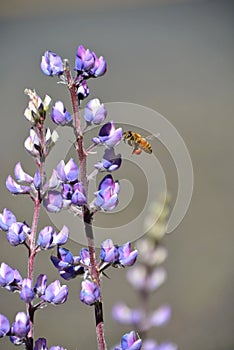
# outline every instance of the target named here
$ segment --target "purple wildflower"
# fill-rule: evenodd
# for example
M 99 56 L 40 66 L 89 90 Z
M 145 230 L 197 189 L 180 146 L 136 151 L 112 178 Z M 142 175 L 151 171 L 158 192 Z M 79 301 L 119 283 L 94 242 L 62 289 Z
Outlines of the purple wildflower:
M 20 297 L 24 302 L 28 303 L 32 301 L 35 295 L 35 294 L 32 288 L 32 280 L 27 278 L 22 281 L 22 288 L 20 293 Z
M 150 327 L 157 327 L 162 326 L 169 322 L 169 321 L 171 317 L 171 309 L 169 305 L 162 305 L 161 307 L 156 310 L 152 312 L 148 315 L 148 321 L 150 325 Z
M 115 305 L 112 310 L 112 316 L 118 323 L 126 325 L 138 325 L 142 319 L 142 313 L 140 310 L 136 309 L 131 309 L 125 304 L 121 302 Z
M 7 335 L 7 334 L 10 330 L 10 324 L 7 318 L 2 314 L 0 314 L 0 338 L 1 338 Z
M 131 250 L 131 243 L 129 242 L 125 244 L 118 248 L 119 256 L 119 263 L 124 266 L 130 266 L 134 264 L 136 260 L 138 253 L 138 252 L 136 249 L 132 251 Z
M 73 255 L 68 249 L 64 248 L 59 248 L 58 251 L 58 255 L 57 257 L 53 256 L 51 256 L 51 260 L 55 267 L 59 270 L 60 276 L 66 280 L 69 280 L 76 277 L 76 276 L 81 275 L 85 272 L 83 267 L 79 265 L 80 260 L 80 256 L 73 256 Z
M 61 126 L 67 125 L 71 125 L 73 119 L 70 113 L 68 112 L 67 111 L 62 101 L 57 101 L 52 109 L 51 117 L 54 123 Z
M 94 143 L 99 144 L 104 144 L 108 147 L 113 147 L 119 144 L 122 138 L 122 128 L 115 129 L 115 126 L 113 121 L 112 121 L 103 125 L 99 132 L 99 136 L 92 139 Z
M 61 182 L 73 182 L 78 180 L 78 168 L 76 164 L 73 159 L 72 157 L 66 164 L 65 164 L 64 160 L 61 160 L 57 166 L 56 171 L 57 171 L 57 175 Z
M 30 329 L 30 321 L 28 316 L 23 312 L 18 312 L 15 318 L 15 322 L 12 325 L 12 334 L 14 334 L 14 336 L 20 339 L 25 338 L 27 335 Z
M 82 288 L 80 294 L 80 300 L 84 303 L 88 305 L 92 305 L 96 302 L 97 302 L 100 295 L 100 290 L 96 283 L 87 279 L 82 282 Z
M 29 184 L 31 184 L 33 181 L 33 177 L 28 174 L 23 171 L 25 170 L 23 170 L 20 162 L 18 162 L 15 166 L 14 170 L 14 174 L 17 181 L 18 182 L 25 182 Z
M 61 286 L 59 280 L 57 280 L 48 285 L 43 296 L 41 296 L 41 300 L 42 298 L 43 300 L 53 304 L 60 304 L 64 303 L 67 299 L 68 293 L 68 287 L 65 285 Z
M 29 194 L 31 188 L 29 186 L 25 186 L 17 184 L 14 180 L 11 175 L 9 175 L 6 180 L 6 186 L 9 192 L 16 195 L 19 194 Z
M 116 247 L 111 239 L 106 239 L 101 245 L 100 256 L 101 260 L 105 262 L 111 263 L 115 263 L 118 259 L 119 254 L 118 252 L 118 248 Z
M 12 223 L 16 222 L 16 218 L 15 216 L 9 209 L 5 208 L 2 214 L 0 214 L 0 229 L 4 231 L 7 231 L 11 225 Z
M 0 285 L 1 287 L 5 287 L 7 290 L 12 291 L 19 290 L 20 287 L 22 283 L 22 278 L 20 274 L 17 269 L 12 269 L 10 266 L 3 262 L 0 267 Z
M 90 72 L 91 75 L 95 77 L 99 77 L 105 74 L 105 73 L 107 69 L 107 65 L 105 60 L 102 55 L 98 58 L 95 53 L 96 52 L 92 52 L 94 57 L 94 65 Z
M 44 274 L 40 274 L 37 278 L 34 288 L 34 291 L 39 297 L 45 293 L 46 286 L 47 282 L 47 276 Z
M 121 156 L 121 154 L 119 154 L 115 155 L 114 148 L 107 148 L 104 153 L 102 161 L 99 162 L 94 165 L 95 168 L 100 170 L 104 170 L 110 172 L 117 170 L 121 165 L 122 161 Z
M 46 226 L 46 227 L 42 229 L 39 233 L 37 243 L 42 249 L 49 249 L 55 246 L 56 245 L 61 245 L 66 243 L 69 235 L 69 231 L 67 227 L 65 226 L 63 226 L 62 230 L 59 232 L 54 231 L 54 228 L 50 226 Z
M 130 331 L 132 332 L 127 333 L 122 337 L 121 342 L 121 347 L 116 348 L 116 349 L 123 350 L 140 350 L 142 346 L 142 340 L 140 339 L 135 331 Z
M 92 52 L 88 49 L 84 49 L 86 48 L 82 45 L 80 45 L 77 50 L 76 55 L 75 65 L 75 69 L 78 73 L 80 72 L 84 72 L 87 76 L 90 69 L 94 67 L 94 63 L 95 59 Z
M 24 145 L 25 148 L 28 153 L 34 157 L 38 157 L 40 155 L 40 151 L 41 147 L 39 138 L 37 134 L 33 128 L 31 128 L 29 137 L 25 140 Z
M 6 236 L 8 241 L 11 245 L 16 246 L 25 242 L 27 238 L 28 234 L 30 234 L 31 230 L 29 226 L 27 224 L 19 222 L 13 222 L 8 231 Z
M 68 184 L 63 184 L 62 188 L 63 188 L 62 192 L 63 198 L 65 199 L 64 206 L 66 203 L 66 206 L 72 204 L 79 206 L 81 206 L 87 203 L 84 188 L 81 182 L 76 182 L 76 183 L 72 185 Z
M 62 74 L 64 70 L 63 66 L 63 62 L 60 56 L 57 55 L 57 54 L 50 51 L 45 51 L 44 55 L 42 56 L 41 65 L 41 69 L 45 75 L 51 76 L 58 75 Z
M 98 189 L 98 190 L 95 194 L 96 198 L 94 202 L 94 205 L 98 208 L 100 208 L 106 211 L 110 211 L 114 209 L 117 206 L 118 202 L 118 194 L 120 190 L 119 182 L 118 181 L 114 181 L 111 175 L 106 175 L 100 183 Z
M 104 105 L 105 104 L 101 104 L 99 99 L 97 98 L 90 100 L 86 105 L 84 111 L 84 117 L 88 125 L 93 124 L 97 125 L 103 122 L 105 119 L 107 115 L 107 111 Z
M 48 191 L 47 196 L 44 198 L 43 203 L 44 206 L 48 212 L 50 212 L 54 213 L 58 212 L 62 209 L 63 205 L 63 198 L 60 192 L 59 192 L 55 190 L 50 190 L 52 191 Z

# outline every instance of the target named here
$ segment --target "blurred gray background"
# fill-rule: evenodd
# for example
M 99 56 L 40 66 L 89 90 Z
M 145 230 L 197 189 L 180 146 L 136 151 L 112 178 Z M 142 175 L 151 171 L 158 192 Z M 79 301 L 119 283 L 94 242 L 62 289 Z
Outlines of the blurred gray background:
M 233 294 L 234 290 L 233 237 L 233 130 L 234 125 L 233 118 L 233 1 L 171 1 L 147 1 L 133 0 L 116 2 L 104 0 L 97 2 L 91 0 L 84 2 L 69 0 L 63 2 L 39 0 L 33 2 L 26 0 L 10 0 L 1 4 L 0 17 L 0 104 L 1 108 L 0 149 L 0 161 L 1 211 L 5 206 L 18 213 L 18 219 L 30 221 L 32 213 L 29 203 L 10 195 L 5 188 L 5 180 L 8 174 L 13 172 L 15 163 L 20 160 L 26 170 L 33 169 L 30 157 L 24 152 L 23 143 L 28 133 L 28 125 L 22 116 L 28 100 L 23 93 L 25 87 L 34 88 L 43 96 L 47 92 L 54 100 L 63 99 L 68 105 L 69 99 L 64 89 L 56 84 L 56 79 L 46 78 L 39 69 L 40 57 L 45 50 L 49 49 L 73 61 L 78 44 L 83 44 L 106 57 L 109 69 L 106 76 L 90 83 L 90 89 L 105 102 L 122 101 L 141 104 L 156 110 L 167 118 L 177 129 L 186 143 L 193 161 L 195 180 L 193 198 L 187 215 L 173 234 L 166 237 L 164 243 L 170 253 L 165 265 L 168 273 L 168 281 L 154 296 L 151 305 L 155 307 L 166 301 L 172 305 L 172 320 L 168 325 L 151 333 L 158 341 L 170 340 L 178 344 L 180 350 L 234 350 L 234 325 Z M 60 344 L 69 349 L 96 349 L 96 344 L 92 310 L 79 303 L 79 280 L 70 281 L 70 296 L 67 303 L 59 307 L 50 306 L 36 315 L 36 337 L 48 337 L 48 346 Z M 103 281 L 105 306 L 106 335 L 109 346 L 118 342 L 123 333 L 129 331 L 129 327 L 120 327 L 111 320 L 110 311 L 114 302 L 123 299 L 130 305 L 137 306 L 137 301 L 125 279 L 125 270 L 109 272 L 111 279 Z M 1 260 L 19 269 L 23 275 L 26 270 L 24 258 L 26 253 L 23 248 L 13 248 L 8 245 L 2 232 L 0 236 L 0 248 Z M 0 290 L 0 311 L 12 321 L 15 313 L 24 309 L 24 303 L 16 296 Z M 177 191 L 176 171 L 168 153 L 159 144 L 158 155 L 167 177 L 168 185 L 174 199 Z M 47 272 L 51 281 L 58 276 L 49 261 L 50 252 L 37 256 L 37 272 Z M 4 338 L 0 344 L 0 349 L 10 350 L 15 347 Z M 39 227 L 50 223 L 48 217 L 43 212 Z M 75 254 L 80 247 L 71 241 L 68 246 Z

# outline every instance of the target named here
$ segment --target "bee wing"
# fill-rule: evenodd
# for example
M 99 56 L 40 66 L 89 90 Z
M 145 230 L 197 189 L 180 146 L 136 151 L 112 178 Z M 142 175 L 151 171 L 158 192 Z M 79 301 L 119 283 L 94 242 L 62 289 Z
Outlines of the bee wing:
M 160 133 L 155 133 L 157 134 L 152 134 L 147 136 L 145 139 L 148 140 L 152 140 L 154 137 L 157 138 L 160 136 Z

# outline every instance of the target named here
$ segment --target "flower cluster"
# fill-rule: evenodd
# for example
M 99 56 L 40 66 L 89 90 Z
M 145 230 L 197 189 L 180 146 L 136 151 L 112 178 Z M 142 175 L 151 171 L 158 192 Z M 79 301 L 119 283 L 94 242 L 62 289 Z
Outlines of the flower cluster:
M 63 247 L 58 247 L 57 252 L 57 256 L 51 256 L 51 261 L 58 270 L 60 274 L 60 276 L 66 280 L 72 279 L 80 275 L 84 275 L 85 279 L 82 283 L 82 287 L 80 295 L 80 300 L 87 305 L 93 305 L 99 299 L 100 293 L 100 288 L 92 279 L 90 275 L 90 268 L 91 270 L 89 251 L 87 248 L 82 248 L 78 256 L 74 256 L 69 250 Z M 135 263 L 138 253 L 136 249 L 132 250 L 129 242 L 121 246 L 115 245 L 114 244 L 111 239 L 106 239 L 101 245 L 100 256 L 100 260 L 98 263 L 98 268 L 100 273 L 104 273 L 105 270 L 111 266 L 115 267 L 119 266 L 120 267 L 131 266 Z
M 28 278 L 22 278 L 18 270 L 12 268 L 5 263 L 2 263 L 0 269 L 0 286 L 11 292 L 19 292 L 21 300 L 28 304 L 30 303 L 31 307 L 31 314 L 34 314 L 35 311 L 43 307 L 47 303 L 56 305 L 64 303 L 67 299 L 68 293 L 68 287 L 65 285 L 61 285 L 59 281 L 57 280 L 47 285 L 47 276 L 42 274 L 37 277 L 35 285 L 32 285 L 32 280 Z M 5 316 L 0 314 L 0 337 L 6 336 L 10 336 L 10 340 L 16 345 L 24 343 L 26 345 L 29 340 L 27 336 L 30 330 L 29 321 L 29 317 L 23 312 L 19 312 L 16 316 L 15 321 L 11 328 L 8 320 Z
M 162 203 L 157 203 L 152 208 L 147 218 L 146 216 L 146 226 L 148 227 L 148 222 L 152 222 L 152 217 L 157 217 L 159 213 L 160 215 L 157 221 L 150 229 L 145 237 L 137 241 L 136 244 L 139 254 L 138 263 L 127 271 L 126 275 L 129 282 L 137 293 L 139 298 L 139 305 L 143 305 L 146 307 L 130 308 L 123 302 L 119 302 L 112 308 L 112 315 L 115 320 L 121 324 L 127 325 L 131 325 L 138 331 L 140 336 L 145 338 L 142 344 L 142 350 L 176 350 L 177 346 L 173 343 L 169 342 L 164 342 L 159 344 L 153 339 L 146 339 L 147 332 L 154 327 L 160 327 L 164 325 L 169 321 L 171 314 L 171 308 L 167 303 L 152 311 L 148 311 L 147 305 L 148 305 L 151 294 L 155 292 L 166 280 L 166 272 L 164 268 L 160 266 L 165 260 L 167 256 L 167 249 L 160 243 L 166 231 L 166 225 L 169 212 L 169 204 L 167 199 L 164 208 Z
M 20 345 L 22 344 L 29 345 L 30 341 L 28 337 L 28 336 L 30 329 L 30 320 L 28 316 L 23 312 L 20 312 L 16 314 L 15 319 L 11 327 L 9 320 L 4 315 L 0 314 L 0 338 L 6 336 L 10 336 L 10 338 L 11 342 L 15 345 Z M 46 339 L 42 338 L 39 338 L 39 339 L 35 341 L 35 345 L 34 350 L 48 350 L 46 346 Z M 57 346 L 52 346 L 49 350 L 65 350 L 63 347 Z
M 75 61 L 75 65 L 74 69 L 77 73 L 74 83 L 77 89 L 76 93 L 79 100 L 83 100 L 85 98 L 89 95 L 89 89 L 87 85 L 87 80 L 91 78 L 95 78 L 100 77 L 104 75 L 107 69 L 107 65 L 105 60 L 103 56 L 97 57 L 96 53 L 86 48 L 81 44 L 77 49 Z M 55 53 L 48 50 L 43 54 L 41 61 L 41 69 L 43 73 L 49 76 L 62 76 L 64 80 L 64 74 L 67 68 L 67 60 L 63 61 L 61 57 Z
M 46 51 L 41 60 L 41 71 L 48 76 L 58 76 L 69 91 L 72 103 L 72 112 L 67 109 L 62 101 L 55 101 L 50 110 L 51 99 L 47 94 L 43 100 L 34 90 L 26 89 L 25 93 L 30 97 L 24 116 L 30 124 L 29 134 L 24 143 L 25 149 L 35 162 L 36 170 L 31 174 L 26 172 L 19 161 L 14 167 L 14 177 L 9 175 L 6 180 L 6 186 L 12 195 L 26 195 L 33 205 L 33 217 L 31 223 L 17 221 L 16 216 L 6 207 L 0 215 L 0 229 L 5 232 L 6 238 L 11 246 L 24 246 L 27 250 L 28 258 L 27 263 L 28 267 L 27 276 L 23 278 L 19 271 L 3 262 L 0 267 L 0 287 L 19 294 L 26 307 L 26 312 L 18 312 L 12 325 L 5 315 L 0 314 L 0 337 L 8 336 L 13 344 L 18 345 L 23 344 L 26 350 L 48 350 L 47 343 L 45 338 L 34 339 L 34 313 L 48 304 L 59 305 L 64 303 L 68 296 L 68 287 L 58 280 L 48 283 L 46 273 L 35 276 L 35 256 L 45 250 L 54 249 L 58 253 L 51 256 L 51 260 L 61 277 L 67 281 L 81 276 L 80 301 L 94 309 L 98 349 L 107 350 L 104 336 L 103 313 L 102 276 L 107 277 L 106 271 L 110 268 L 131 267 L 127 275 L 128 279 L 141 298 L 145 297 L 144 304 L 148 302 L 149 296 L 165 281 L 166 273 L 160 265 L 165 259 L 167 255 L 166 249 L 159 243 L 164 233 L 163 228 L 158 235 L 154 227 L 147 237 L 137 243 L 137 249 L 131 247 L 130 242 L 118 246 L 109 237 L 100 245 L 100 254 L 95 247 L 95 237 L 92 224 L 94 217 L 101 211 L 106 212 L 113 211 L 119 203 L 120 182 L 115 178 L 122 163 L 121 154 L 115 150 L 123 138 L 122 128 L 117 126 L 113 120 L 107 121 L 107 107 L 97 98 L 92 98 L 84 107 L 82 118 L 80 111 L 81 102 L 90 95 L 87 80 L 103 76 L 107 68 L 106 62 L 103 56 L 98 57 L 95 52 L 79 45 L 76 52 L 74 71 L 70 69 L 69 61 L 50 51 Z M 114 350 L 166 350 L 175 350 L 176 346 L 171 343 L 163 343 L 159 345 L 152 339 L 145 340 L 146 332 L 152 328 L 164 325 L 170 318 L 170 307 L 165 305 L 151 312 L 141 308 L 131 309 L 122 302 L 113 308 L 113 316 L 118 322 L 132 326 L 138 332 L 132 331 L 123 335 L 120 343 Z M 82 220 L 88 247 L 84 247 L 75 255 L 64 246 L 69 237 L 69 229 L 65 224 L 59 232 L 49 225 L 38 230 L 40 209 L 43 205 L 48 212 L 57 213 L 64 209 L 76 214 L 78 220 Z M 47 158 L 58 138 L 58 133 L 45 126 L 48 113 L 56 126 L 69 127 L 74 131 L 74 145 L 77 152 L 77 159 L 61 160 L 48 177 L 45 170 Z M 91 152 L 98 147 L 103 147 L 103 156 L 93 166 L 91 174 L 87 174 L 87 163 Z M 100 125 L 99 131 L 90 141 L 87 148 L 84 136 L 89 127 Z M 94 193 L 89 193 L 89 181 L 99 173 L 103 175 Z M 53 346 L 49 350 L 66 350 L 59 346 Z M 134 267 L 139 251 L 140 253 L 140 263 Z M 161 222 L 165 224 L 165 215 Z M 139 338 L 144 336 L 144 341 Z
M 42 274 L 37 277 L 36 282 L 34 286 L 32 286 L 32 280 L 28 278 L 23 279 L 20 274 L 18 270 L 11 268 L 10 266 L 3 262 L 0 268 L 0 286 L 12 292 L 19 291 L 21 300 L 27 303 L 31 301 L 36 298 L 39 298 L 44 301 L 36 305 L 35 310 L 39 308 L 45 302 L 56 304 L 61 304 L 65 302 L 67 298 L 68 293 L 68 289 L 66 285 L 61 286 L 59 281 L 57 280 L 53 282 L 47 286 L 47 276 Z

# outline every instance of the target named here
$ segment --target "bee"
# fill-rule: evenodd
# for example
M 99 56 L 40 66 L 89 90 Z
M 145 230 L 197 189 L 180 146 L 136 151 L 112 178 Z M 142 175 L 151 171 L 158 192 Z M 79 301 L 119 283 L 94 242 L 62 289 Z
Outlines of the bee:
M 143 150 L 147 153 L 151 154 L 152 152 L 152 148 L 148 141 L 143 137 L 139 134 L 135 132 L 131 131 L 127 131 L 123 133 L 123 139 L 125 143 L 127 141 L 130 146 L 134 148 L 133 149 L 132 154 L 140 154 L 142 151 Z

